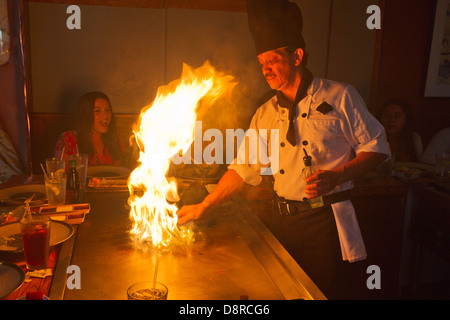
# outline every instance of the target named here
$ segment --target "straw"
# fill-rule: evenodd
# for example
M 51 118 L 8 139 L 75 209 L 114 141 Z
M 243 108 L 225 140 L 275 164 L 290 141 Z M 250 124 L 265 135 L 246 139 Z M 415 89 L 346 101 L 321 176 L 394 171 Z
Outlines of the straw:
M 29 204 L 36 194 L 35 192 L 31 197 L 26 200 L 25 201 L 25 209 L 26 207 L 24 215 L 22 218 L 24 220 L 28 219 L 29 215 L 31 215 L 31 210 Z
M 159 264 L 159 255 L 157 255 L 156 258 L 154 273 L 153 278 L 153 288 L 151 289 L 155 289 L 156 285 L 157 276 Z
M 35 192 L 31 197 L 26 200 L 25 201 L 26 206 L 28 210 L 30 209 L 29 206 L 29 204 L 36 194 Z
M 78 144 L 76 144 L 76 152 L 77 158 L 79 155 L 79 153 Z
M 62 150 L 61 157 L 60 155 L 60 160 L 63 160 L 64 153 L 65 151 L 65 145 Z
M 43 163 L 40 164 L 45 177 L 46 178 L 48 179 L 48 177 L 44 168 L 42 164 Z

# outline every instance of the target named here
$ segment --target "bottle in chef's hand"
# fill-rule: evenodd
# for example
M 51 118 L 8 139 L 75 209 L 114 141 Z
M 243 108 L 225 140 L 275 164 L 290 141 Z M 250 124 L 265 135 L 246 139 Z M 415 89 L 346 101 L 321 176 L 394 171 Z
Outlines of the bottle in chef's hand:
M 303 159 L 305 167 L 304 167 L 303 171 L 303 175 L 304 179 L 305 179 L 312 175 L 316 173 L 316 171 L 313 167 L 312 162 L 312 157 L 308 155 L 305 149 L 303 149 L 305 154 L 305 156 Z M 318 197 L 310 199 L 309 200 L 310 204 L 312 208 L 318 208 L 323 206 L 324 205 L 322 196 L 318 196 Z

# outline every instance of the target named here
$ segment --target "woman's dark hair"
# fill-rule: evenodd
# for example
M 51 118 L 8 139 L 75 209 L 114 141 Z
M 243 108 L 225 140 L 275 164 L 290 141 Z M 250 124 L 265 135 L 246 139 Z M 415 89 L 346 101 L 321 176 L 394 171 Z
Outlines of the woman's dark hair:
M 377 115 L 377 119 L 382 123 L 382 114 L 386 108 L 392 105 L 396 105 L 400 106 L 405 115 L 405 125 L 402 129 L 399 134 L 399 138 L 403 143 L 399 145 L 400 150 L 402 153 L 410 156 L 411 161 L 417 161 L 418 157 L 415 146 L 414 141 L 413 135 L 414 131 L 414 120 L 411 106 L 405 101 L 400 99 L 392 99 L 383 104 L 379 109 Z
M 100 98 L 106 100 L 111 108 L 112 108 L 109 98 L 107 95 L 101 92 L 88 92 L 81 97 L 78 103 L 78 117 L 77 121 L 78 125 L 77 132 L 77 137 L 80 153 L 86 153 L 90 156 L 94 156 L 94 149 L 91 138 L 94 119 L 94 106 L 96 99 Z M 106 133 L 101 136 L 106 148 L 114 159 L 117 160 L 121 158 L 120 141 L 115 119 L 113 111 L 107 133 Z

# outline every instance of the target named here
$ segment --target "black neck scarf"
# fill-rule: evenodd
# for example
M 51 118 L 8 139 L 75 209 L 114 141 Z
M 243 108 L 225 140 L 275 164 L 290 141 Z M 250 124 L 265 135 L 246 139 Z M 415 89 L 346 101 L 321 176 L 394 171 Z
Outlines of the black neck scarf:
M 297 144 L 296 140 L 296 136 L 294 126 L 294 121 L 296 114 L 296 106 L 301 100 L 307 96 L 307 91 L 313 79 L 312 73 L 307 69 L 303 69 L 301 72 L 301 81 L 298 88 L 294 102 L 290 103 L 280 91 L 276 91 L 276 94 L 278 102 L 281 107 L 289 109 L 289 126 L 286 138 L 289 143 L 294 146 Z

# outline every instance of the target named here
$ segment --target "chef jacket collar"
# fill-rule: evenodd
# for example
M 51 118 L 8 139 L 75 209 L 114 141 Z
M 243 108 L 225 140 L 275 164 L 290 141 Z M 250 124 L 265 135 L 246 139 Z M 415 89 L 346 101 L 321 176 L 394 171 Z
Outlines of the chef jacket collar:
M 289 102 L 286 98 L 280 91 L 276 91 L 277 100 L 280 107 L 289 109 L 289 110 L 293 109 L 294 112 L 290 112 L 290 117 L 294 118 L 295 116 L 295 107 L 311 90 L 310 86 L 313 80 L 313 76 L 309 69 L 303 69 L 300 71 L 301 75 L 301 81 L 297 90 L 296 97 L 293 103 Z
M 312 73 L 307 69 L 303 69 L 300 71 L 301 75 L 301 81 L 297 90 L 296 97 L 294 103 L 290 103 L 279 90 L 276 93 L 278 102 L 281 107 L 289 109 L 289 126 L 288 131 L 286 137 L 287 141 L 294 147 L 297 143 L 296 135 L 294 125 L 294 121 L 296 114 L 296 106 L 301 100 L 307 96 L 307 91 L 311 84 L 313 79 Z

